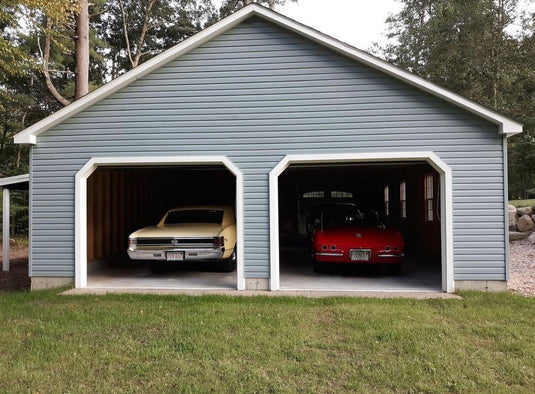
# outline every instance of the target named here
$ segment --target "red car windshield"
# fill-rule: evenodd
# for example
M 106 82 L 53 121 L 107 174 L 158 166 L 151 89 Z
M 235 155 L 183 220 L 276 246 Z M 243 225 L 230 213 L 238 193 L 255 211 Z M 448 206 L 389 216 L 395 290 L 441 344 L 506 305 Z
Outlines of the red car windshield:
M 333 205 L 326 208 L 320 215 L 320 221 L 323 225 L 324 228 L 334 227 L 355 226 L 377 226 L 379 222 L 378 218 L 374 211 L 367 209 L 362 210 L 354 206 L 337 205 Z

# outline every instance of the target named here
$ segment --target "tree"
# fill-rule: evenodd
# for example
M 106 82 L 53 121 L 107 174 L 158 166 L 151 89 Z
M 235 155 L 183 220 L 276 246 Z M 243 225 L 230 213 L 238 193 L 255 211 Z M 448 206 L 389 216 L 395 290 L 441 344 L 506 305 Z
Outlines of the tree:
M 89 27 L 88 0 L 71 0 L 67 1 L 57 0 L 23 0 L 19 1 L 7 0 L 1 7 L 0 18 L 3 22 L 2 30 L 3 34 L 0 38 L 0 48 L 9 47 L 6 51 L 0 50 L 0 69 L 4 71 L 7 78 L 12 75 L 24 73 L 38 68 L 44 77 L 47 87 L 55 98 L 63 105 L 67 105 L 71 101 L 63 96 L 55 85 L 50 66 L 54 66 L 51 56 L 52 47 L 61 43 L 60 48 L 63 52 L 71 52 L 76 60 L 73 72 L 75 76 L 75 90 L 74 95 L 76 99 L 86 94 L 89 90 L 88 70 L 89 66 Z M 31 41 L 27 34 L 29 30 L 30 35 L 38 38 L 34 52 L 26 52 L 24 48 L 28 49 L 27 41 Z M 25 21 L 22 28 L 18 27 L 21 19 Z M 74 41 L 76 49 L 72 48 Z M 96 0 L 101 4 L 103 0 Z
M 1 29 L 0 38 L 0 74 L 7 78 L 12 75 L 19 74 L 28 66 L 27 55 L 19 46 L 11 29 L 15 30 L 18 25 L 18 20 L 22 14 L 26 14 L 41 10 L 46 13 L 49 17 L 58 21 L 65 21 L 71 13 L 78 11 L 78 5 L 76 1 L 53 0 L 3 0 L 0 9 L 0 25 Z
M 253 2 L 261 4 L 265 6 L 267 5 L 270 9 L 275 9 L 276 5 L 282 5 L 288 2 L 297 2 L 298 0 L 245 0 L 224 0 L 220 6 L 218 18 L 220 19 L 229 15 L 236 11 L 236 10 L 245 6 Z
M 512 103 L 508 102 L 506 92 L 511 90 L 514 79 L 511 72 L 518 54 L 518 40 L 507 33 L 507 28 L 514 21 L 518 19 L 517 0 L 468 0 L 460 2 L 453 0 L 436 1 L 428 0 L 405 0 L 402 11 L 388 20 L 390 30 L 389 37 L 396 39 L 398 43 L 389 45 L 384 50 L 387 59 L 404 68 L 438 84 L 500 111 L 505 112 L 511 107 Z
M 509 147 L 510 165 L 509 176 L 510 190 L 517 194 L 522 190 L 535 188 L 535 178 L 524 176 L 526 172 L 535 173 L 535 162 L 528 150 L 535 148 L 529 135 L 535 133 L 535 37 L 533 33 L 533 17 L 528 18 L 520 33 L 510 33 L 511 24 L 522 22 L 517 0 L 468 0 L 464 1 L 448 0 L 439 1 L 427 0 L 402 0 L 403 6 L 401 11 L 387 20 L 389 27 L 389 37 L 395 42 L 381 49 L 388 60 L 435 83 L 525 123 L 526 136 L 511 137 Z
M 106 45 L 102 52 L 109 60 L 110 68 L 109 73 L 113 79 L 122 73 L 136 67 L 143 62 L 200 31 L 214 19 L 215 10 L 210 0 L 176 0 L 172 1 L 154 0 L 107 0 L 107 12 L 102 15 L 101 21 L 96 27 L 97 35 Z

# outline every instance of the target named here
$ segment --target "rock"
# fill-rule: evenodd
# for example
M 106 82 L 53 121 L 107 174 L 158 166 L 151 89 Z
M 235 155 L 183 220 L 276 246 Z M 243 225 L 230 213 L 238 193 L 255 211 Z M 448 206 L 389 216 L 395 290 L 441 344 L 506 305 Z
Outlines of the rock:
M 532 215 L 531 216 L 532 219 L 535 223 L 535 214 L 534 214 Z
M 531 244 L 535 244 L 535 232 L 533 232 L 529 235 L 528 240 L 529 240 Z
M 515 212 L 516 214 L 517 209 L 516 207 L 512 205 L 508 205 L 508 212 Z
M 516 229 L 517 223 L 516 210 L 516 208 L 514 212 L 510 211 L 508 211 L 509 225 L 509 230 L 511 231 L 515 231 Z
M 535 228 L 535 224 L 531 217 L 526 214 L 522 216 L 517 220 L 517 227 L 519 232 L 533 231 Z
M 527 215 L 531 216 L 534 213 L 531 207 L 522 207 L 517 209 L 517 214 L 518 212 L 519 216 Z
M 529 233 L 527 232 L 518 232 L 510 231 L 509 234 L 509 240 L 512 241 L 522 240 L 528 238 Z

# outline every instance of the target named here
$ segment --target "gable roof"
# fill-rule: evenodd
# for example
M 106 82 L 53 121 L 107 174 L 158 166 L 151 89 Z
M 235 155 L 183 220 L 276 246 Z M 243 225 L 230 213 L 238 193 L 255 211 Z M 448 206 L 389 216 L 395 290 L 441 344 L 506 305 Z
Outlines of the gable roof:
M 508 136 L 523 132 L 521 124 L 493 110 L 461 96 L 404 70 L 376 57 L 293 20 L 283 15 L 255 3 L 252 3 L 238 11 L 144 63 L 51 115 L 20 132 L 14 138 L 15 143 L 22 144 L 36 144 L 38 136 L 49 129 L 140 78 L 230 29 L 252 16 L 257 16 L 276 24 L 316 42 L 356 61 L 385 73 L 475 114 L 499 126 L 499 132 Z

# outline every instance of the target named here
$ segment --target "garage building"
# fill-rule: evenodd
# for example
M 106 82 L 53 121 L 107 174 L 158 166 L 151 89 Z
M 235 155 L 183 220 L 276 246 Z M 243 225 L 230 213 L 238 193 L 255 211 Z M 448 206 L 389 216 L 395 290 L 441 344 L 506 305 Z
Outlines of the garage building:
M 284 283 L 285 250 L 299 247 L 306 236 L 303 225 L 307 210 L 313 203 L 349 199 L 372 207 L 404 235 L 409 253 L 438 268 L 438 290 L 451 292 L 457 289 L 505 289 L 508 276 L 508 238 L 506 218 L 507 174 L 507 137 L 523 130 L 519 123 L 257 4 L 253 3 L 18 134 L 14 142 L 31 145 L 30 194 L 30 271 L 33 289 L 74 283 L 76 287 L 87 287 L 92 265 L 125 252 L 128 233 L 144 225 L 155 224 L 164 210 L 178 204 L 228 203 L 235 205 L 239 253 L 234 288 L 276 290 L 293 287 Z

